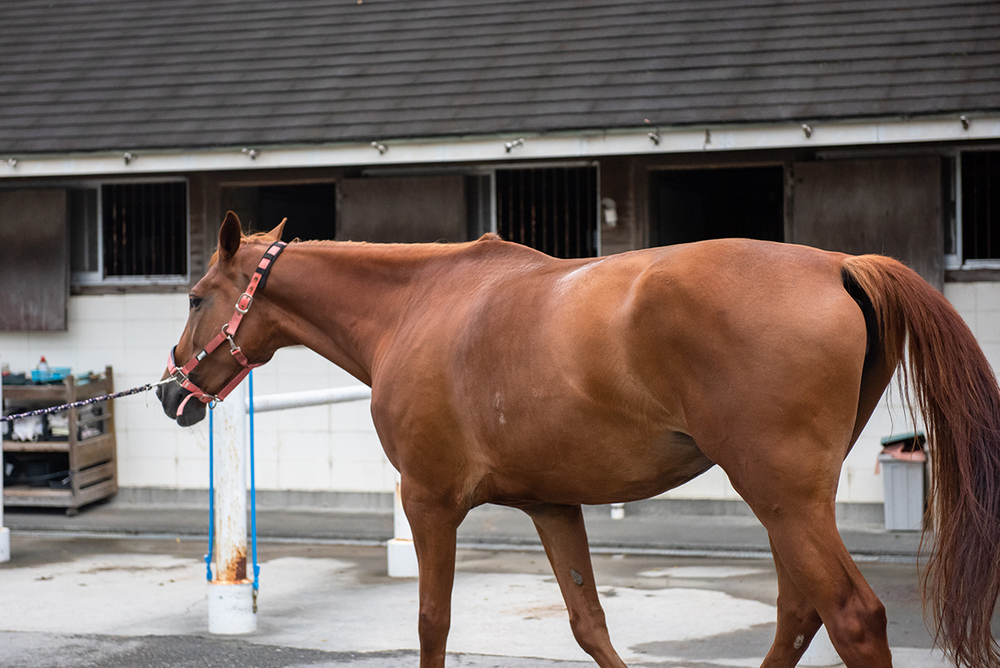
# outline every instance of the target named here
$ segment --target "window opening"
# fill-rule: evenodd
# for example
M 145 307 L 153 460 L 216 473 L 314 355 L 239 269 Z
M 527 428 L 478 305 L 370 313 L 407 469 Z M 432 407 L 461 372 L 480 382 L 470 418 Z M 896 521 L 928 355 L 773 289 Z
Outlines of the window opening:
M 284 217 L 288 219 L 283 232 L 284 240 L 289 241 L 293 239 L 310 240 L 335 239 L 337 223 L 337 192 L 335 183 L 304 184 L 224 187 L 222 191 L 222 210 L 219 221 L 228 209 L 235 211 L 240 218 L 244 228 L 258 232 L 272 230 Z
M 68 188 L 68 212 L 71 245 L 70 260 L 73 282 L 78 285 L 97 284 L 104 282 L 132 283 L 182 282 L 188 279 L 188 218 L 187 185 L 181 181 L 160 182 L 107 183 L 86 187 Z
M 650 237 L 652 245 L 667 245 L 719 238 L 736 237 L 780 241 L 784 241 L 784 170 L 782 166 L 658 171 L 652 174 L 651 195 L 652 208 Z
M 186 187 L 184 183 L 127 183 L 102 186 L 102 223 L 104 235 L 104 276 L 131 277 L 166 275 L 183 275 L 187 273 L 187 240 Z
M 597 168 L 592 166 L 515 169 L 498 169 L 495 174 L 497 231 L 502 238 L 529 246 L 555 257 L 566 258 L 593 257 L 597 255 L 597 227 L 599 208 Z
M 962 152 L 959 177 L 961 185 L 960 215 L 961 225 L 961 252 L 967 266 L 986 265 L 995 266 L 1000 258 L 1000 151 Z

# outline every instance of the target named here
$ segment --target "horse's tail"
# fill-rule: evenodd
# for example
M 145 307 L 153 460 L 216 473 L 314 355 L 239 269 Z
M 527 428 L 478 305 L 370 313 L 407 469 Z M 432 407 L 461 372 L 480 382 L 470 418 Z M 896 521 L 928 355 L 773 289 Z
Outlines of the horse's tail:
M 901 366 L 902 395 L 908 398 L 911 391 L 923 416 L 930 446 L 931 476 L 928 512 L 934 534 L 931 553 L 923 578 L 923 599 L 933 612 L 937 640 L 959 667 L 990 668 L 1000 667 L 1000 649 L 991 634 L 991 619 L 1000 591 L 1000 389 L 992 369 L 969 327 L 945 298 L 909 268 L 887 257 L 869 255 L 848 258 L 843 265 L 846 273 L 868 296 L 876 313 L 881 349 L 890 370 L 900 364 L 908 348 L 908 362 Z

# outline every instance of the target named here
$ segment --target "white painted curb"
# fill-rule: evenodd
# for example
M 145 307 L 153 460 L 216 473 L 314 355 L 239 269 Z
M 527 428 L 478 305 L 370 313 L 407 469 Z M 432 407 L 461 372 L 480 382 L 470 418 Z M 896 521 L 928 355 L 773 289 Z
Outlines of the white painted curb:
M 418 565 L 413 540 L 395 538 L 387 542 L 387 551 L 388 573 L 389 577 L 418 577 Z
M 835 667 L 844 665 L 841 659 L 835 649 L 824 626 L 822 625 L 799 662 L 798 666 L 819 667 Z

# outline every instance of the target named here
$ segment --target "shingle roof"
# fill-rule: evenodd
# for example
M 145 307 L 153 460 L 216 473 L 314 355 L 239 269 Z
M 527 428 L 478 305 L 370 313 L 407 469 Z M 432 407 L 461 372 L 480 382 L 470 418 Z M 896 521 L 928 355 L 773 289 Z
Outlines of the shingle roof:
M 638 127 L 648 122 L 662 126 L 961 113 L 1000 109 L 1000 4 L 993 0 L 620 0 L 4 0 L 0 7 L 0 154 L 311 143 L 398 138 Z

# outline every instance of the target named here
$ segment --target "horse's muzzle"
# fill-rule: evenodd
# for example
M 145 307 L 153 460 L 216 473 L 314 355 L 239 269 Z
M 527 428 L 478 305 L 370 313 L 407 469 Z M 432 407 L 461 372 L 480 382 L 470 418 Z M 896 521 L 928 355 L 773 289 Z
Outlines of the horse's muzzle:
M 187 427 L 196 424 L 205 418 L 206 412 L 206 406 L 203 402 L 196 399 L 193 394 L 176 383 L 170 383 L 157 387 L 156 396 L 160 401 L 164 411 L 169 418 L 175 419 L 180 426 Z

